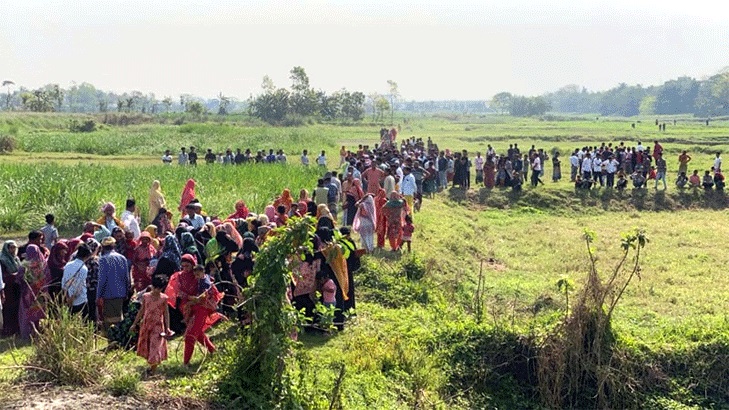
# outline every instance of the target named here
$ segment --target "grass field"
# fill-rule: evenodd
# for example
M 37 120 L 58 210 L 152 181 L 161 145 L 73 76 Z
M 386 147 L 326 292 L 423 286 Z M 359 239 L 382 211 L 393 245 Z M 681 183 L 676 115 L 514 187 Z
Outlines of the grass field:
M 302 335 L 303 353 L 309 358 L 300 387 L 311 397 L 309 408 L 328 408 L 340 365 L 347 369 L 340 391 L 343 408 L 535 408 L 540 405 L 533 386 L 498 365 L 500 354 L 529 339 L 536 346 L 564 315 L 566 302 L 556 283 L 565 276 L 575 284 L 571 298 L 581 290 L 590 265 L 582 232 L 586 228 L 597 232 L 598 269 L 605 274 L 619 258 L 620 233 L 635 227 L 644 229 L 649 237 L 639 281 L 630 284 L 612 321 L 621 354 L 664 376 L 644 385 L 635 395 L 642 405 L 622 403 L 621 407 L 658 408 L 727 408 L 729 369 L 729 277 L 723 272 L 729 261 L 725 244 L 729 229 L 726 196 L 715 192 L 667 190 L 576 193 L 567 181 L 526 189 L 520 194 L 497 190 L 448 190 L 427 201 L 415 217 L 414 258 L 383 253 L 367 256 L 363 270 L 357 274 L 358 316 L 344 332 L 330 336 Z M 100 203 L 109 199 L 120 205 L 130 194 L 138 199 L 144 216 L 148 189 L 152 179 L 159 179 L 168 201 L 176 206 L 184 182 L 192 177 L 201 183 L 197 193 L 209 214 L 232 212 L 234 200 L 242 197 L 257 212 L 285 187 L 312 189 L 320 170 L 294 166 L 209 167 L 187 168 L 158 166 L 157 152 L 168 144 L 225 147 L 277 148 L 279 143 L 290 153 L 302 148 L 335 150 L 338 145 L 374 144 L 379 127 L 317 125 L 295 128 L 242 127 L 232 123 L 167 125 L 151 124 L 106 128 L 91 134 L 71 134 L 62 129 L 66 117 L 14 115 L 0 116 L 0 135 L 11 132 L 26 151 L 0 157 L 0 183 L 6 194 L 0 197 L 0 229 L 8 236 L 19 236 L 23 230 L 41 226 L 43 212 L 55 211 L 64 231 L 77 232 L 84 220 L 97 217 Z M 604 141 L 660 140 L 671 156 L 688 148 L 698 169 L 709 168 L 715 150 L 729 148 L 729 124 L 715 121 L 710 127 L 683 119 L 660 135 L 648 118 L 632 129 L 632 119 L 556 121 L 454 116 L 403 120 L 401 135 L 429 136 L 443 148 L 481 150 L 490 143 L 502 152 L 511 142 L 563 150 Z M 142 384 L 145 390 L 209 399 L 221 364 L 215 361 L 203 364 L 199 373 L 188 373 L 174 356 L 161 367 L 162 379 Z M 0 354 L 0 367 L 30 354 L 32 347 L 6 348 Z M 129 372 L 141 372 L 143 361 L 128 352 L 120 362 Z M 225 347 L 230 340 L 228 326 L 215 330 L 216 342 Z M 3 382 L 18 383 L 18 370 L 0 370 Z M 422 279 L 407 279 L 413 265 L 425 270 Z M 478 296 L 477 286 L 481 264 L 486 289 Z

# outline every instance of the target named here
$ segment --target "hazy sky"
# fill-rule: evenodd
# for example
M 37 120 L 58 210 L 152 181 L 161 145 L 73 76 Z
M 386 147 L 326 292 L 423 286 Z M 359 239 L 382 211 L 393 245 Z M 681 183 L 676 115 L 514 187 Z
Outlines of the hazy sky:
M 621 83 L 653 85 L 681 75 L 703 78 L 729 65 L 729 5 L 724 1 L 615 0 L 611 1 L 568 0 L 440 1 L 270 1 L 218 0 L 196 1 L 81 0 L 69 1 L 29 0 L 0 0 L 0 77 L 32 88 L 49 83 L 89 82 L 104 90 L 154 92 L 158 97 L 190 93 L 210 98 L 220 92 L 241 98 L 260 92 L 261 78 L 268 73 L 277 86 L 289 86 L 288 71 L 295 65 L 304 66 L 314 87 L 330 92 L 341 88 L 386 93 L 388 79 L 396 80 L 404 99 L 486 99 L 503 90 L 532 96 L 570 84 L 581 84 L 592 90 L 606 89 Z

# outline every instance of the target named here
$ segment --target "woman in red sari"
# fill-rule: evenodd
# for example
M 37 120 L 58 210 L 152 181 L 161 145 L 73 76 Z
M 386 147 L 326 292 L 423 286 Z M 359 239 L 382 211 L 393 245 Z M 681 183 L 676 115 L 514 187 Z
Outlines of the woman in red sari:
M 236 210 L 233 214 L 229 215 L 227 219 L 243 219 L 247 218 L 249 214 L 249 210 L 244 200 L 241 199 L 235 202 L 235 210 Z
M 203 299 L 199 298 L 199 282 L 193 272 L 193 267 L 197 264 L 196 257 L 186 254 L 181 257 L 181 271 L 173 274 L 165 292 L 169 298 L 169 303 L 173 308 L 178 307 L 184 316 L 184 320 L 186 324 L 183 363 L 188 365 L 194 350 L 195 342 L 199 342 L 205 346 L 210 353 L 214 352 L 216 348 L 205 333 L 206 329 L 225 317 L 216 311 L 217 305 L 223 296 L 213 284 L 208 292 L 210 296 Z
M 392 192 L 389 199 L 382 208 L 382 212 L 386 219 L 388 240 L 391 248 L 394 252 L 399 250 L 402 241 L 403 221 L 406 209 L 406 205 L 404 200 L 400 199 L 400 195 L 396 192 Z
M 196 197 L 195 193 L 195 189 L 196 183 L 193 179 L 189 179 L 186 184 L 182 192 L 180 204 L 178 208 L 179 211 L 184 213 L 186 206 Z
M 132 256 L 132 271 L 131 271 L 134 289 L 137 291 L 141 291 L 148 287 L 151 283 L 151 272 L 149 268 L 150 262 L 157 254 L 157 252 L 152 244 L 152 239 L 150 233 L 144 230 L 141 234 L 139 239 L 140 243 L 134 250 Z
M 387 201 L 386 192 L 383 188 L 379 188 L 375 197 L 376 219 L 376 225 L 377 243 L 376 247 L 382 249 L 385 245 L 386 225 L 386 218 L 382 210 L 382 208 Z

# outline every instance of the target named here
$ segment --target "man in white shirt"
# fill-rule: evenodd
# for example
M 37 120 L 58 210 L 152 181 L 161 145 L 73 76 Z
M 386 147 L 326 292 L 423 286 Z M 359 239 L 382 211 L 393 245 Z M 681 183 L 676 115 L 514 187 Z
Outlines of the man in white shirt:
M 593 180 L 597 183 L 599 182 L 600 186 L 604 186 L 604 182 L 602 176 L 602 162 L 599 157 L 597 153 L 595 153 L 595 155 L 593 159 L 592 160 Z
M 201 229 L 205 224 L 205 220 L 203 216 L 198 213 L 201 211 L 201 204 L 198 202 L 193 202 L 188 204 L 185 209 L 187 213 L 186 219 L 189 219 L 193 228 L 197 229 Z
M 141 234 L 141 230 L 138 218 L 136 214 L 136 203 L 134 199 L 127 199 L 126 203 L 126 207 L 125 211 L 121 215 L 121 220 L 125 227 L 126 227 L 132 232 L 134 236 L 134 240 L 138 240 Z
M 715 172 L 720 172 L 721 170 L 722 160 L 720 156 L 720 152 L 716 152 L 716 157 L 714 161 L 714 168 Z
M 616 159 L 612 154 L 607 162 L 606 170 L 607 174 L 607 178 L 606 185 L 609 189 L 614 187 L 614 177 L 619 167 L 619 163 Z
M 589 180 L 593 178 L 591 178 L 592 172 L 592 159 L 590 153 L 586 153 L 583 159 L 582 160 L 581 169 L 583 176 L 583 180 Z
M 636 146 L 636 151 L 641 152 L 642 152 L 646 149 L 645 148 L 642 144 L 641 141 L 638 141 L 637 148 Z
M 409 213 L 413 214 L 412 213 L 413 208 L 414 204 L 414 197 L 417 187 L 415 179 L 411 172 L 411 168 L 409 166 L 405 166 L 403 170 L 404 175 L 402 180 L 400 184 L 400 192 L 403 196 L 409 207 Z
M 91 249 L 85 244 L 81 244 L 76 251 L 76 257 L 65 265 L 61 282 L 63 294 L 71 300 L 71 314 L 83 312 L 84 314 L 87 307 L 88 301 L 86 281 L 88 273 L 88 269 L 84 264 L 91 256 Z
M 170 150 L 165 150 L 164 154 L 161 159 L 164 165 L 171 165 L 173 159 L 171 155 Z
M 539 179 L 542 169 L 541 160 L 539 155 L 534 155 L 531 166 L 532 170 L 531 182 L 532 186 L 536 187 L 540 181 L 543 185 L 543 182 Z
M 326 160 L 325 151 L 321 151 L 321 155 L 318 157 L 317 158 L 317 164 L 321 167 L 326 167 Z
M 578 155 L 579 150 L 575 149 L 569 159 L 570 160 L 571 170 L 571 182 L 575 182 L 580 163 L 580 159 Z
M 301 161 L 302 165 L 307 166 L 308 166 L 310 162 L 309 159 L 308 154 L 308 150 L 303 150 L 301 157 Z
M 182 147 L 181 150 L 180 154 L 178 156 L 178 165 L 187 165 L 188 163 L 188 155 L 185 147 Z

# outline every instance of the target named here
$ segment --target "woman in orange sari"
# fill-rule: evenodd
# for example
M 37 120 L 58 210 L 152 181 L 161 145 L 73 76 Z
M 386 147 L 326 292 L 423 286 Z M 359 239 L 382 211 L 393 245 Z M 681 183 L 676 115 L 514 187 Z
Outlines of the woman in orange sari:
M 383 212 L 382 213 L 382 208 L 387 201 L 386 192 L 383 188 L 379 188 L 376 197 L 375 195 L 376 220 L 377 248 L 382 248 L 385 246 L 386 224 L 386 218 Z
M 386 216 L 387 231 L 387 235 L 390 246 L 393 252 L 399 251 L 402 240 L 403 226 L 403 219 L 406 212 L 406 205 L 404 200 L 400 199 L 400 195 L 396 192 L 392 192 L 389 199 L 382 208 L 382 213 Z
M 290 209 L 293 202 L 293 198 L 291 196 L 290 190 L 287 188 L 283 190 L 283 191 L 280 197 L 276 198 L 273 203 L 274 210 L 275 209 L 282 205 L 286 207 L 286 213 L 288 213 Z

